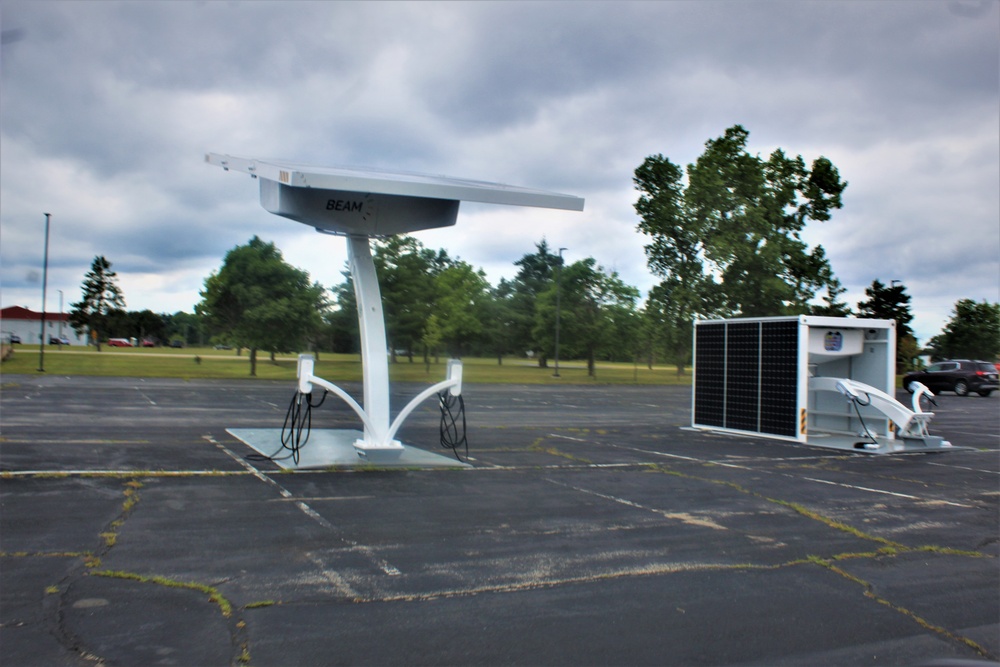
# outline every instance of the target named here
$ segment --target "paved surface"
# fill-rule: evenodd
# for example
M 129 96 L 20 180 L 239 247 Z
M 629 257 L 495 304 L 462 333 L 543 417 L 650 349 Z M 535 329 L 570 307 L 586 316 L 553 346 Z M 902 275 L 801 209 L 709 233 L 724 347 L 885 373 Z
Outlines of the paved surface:
M 938 659 L 995 660 L 1000 651 L 1000 577 L 998 533 L 1000 414 L 998 398 L 942 396 L 932 431 L 974 450 L 889 457 L 844 454 L 767 440 L 688 432 L 689 390 L 666 388 L 465 386 L 473 469 L 453 471 L 282 472 L 272 463 L 245 460 L 250 450 L 224 432 L 226 428 L 279 428 L 294 387 L 289 383 L 4 376 L 0 396 L 0 665 L 211 665 L 470 664 L 585 665 L 922 665 Z M 433 402 L 415 413 L 400 434 L 404 441 L 437 452 L 438 425 Z M 314 414 L 313 428 L 356 428 L 349 409 L 329 402 Z M 394 405 L 418 390 L 404 385 Z

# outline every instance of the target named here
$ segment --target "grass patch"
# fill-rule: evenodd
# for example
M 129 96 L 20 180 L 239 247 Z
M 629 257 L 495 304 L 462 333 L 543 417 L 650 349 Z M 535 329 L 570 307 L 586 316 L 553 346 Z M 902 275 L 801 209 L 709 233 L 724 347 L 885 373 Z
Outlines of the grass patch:
M 159 576 L 150 576 L 115 570 L 100 570 L 89 573 L 93 576 L 97 576 L 137 581 L 143 583 L 150 583 L 168 587 L 191 590 L 202 593 L 208 596 L 210 602 L 218 605 L 223 615 L 228 618 L 232 613 L 232 604 L 216 589 L 210 586 L 193 582 L 185 582 L 174 580 Z
M 249 354 L 245 351 L 238 357 L 234 351 L 221 351 L 210 348 L 102 348 L 101 353 L 86 347 L 46 348 L 45 365 L 47 375 L 135 377 L 157 377 L 187 379 L 253 379 L 249 374 Z M 499 366 L 495 358 L 463 358 L 463 383 L 539 384 L 543 385 L 600 384 L 691 385 L 690 369 L 678 378 L 675 366 L 656 365 L 651 369 L 630 363 L 598 363 L 595 377 L 588 377 L 584 361 L 560 361 L 560 378 L 553 377 L 553 367 L 539 368 L 536 362 L 521 358 L 508 358 Z M 317 375 L 332 382 L 360 382 L 363 376 L 360 355 L 321 354 L 315 369 Z M 428 367 L 417 357 L 412 364 L 405 357 L 389 367 L 391 381 L 431 384 L 445 379 L 446 359 L 441 356 L 441 362 Z M 293 381 L 296 376 L 297 354 L 282 354 L 273 363 L 267 354 L 258 355 L 256 379 Z M 38 346 L 19 346 L 14 356 L 3 364 L 3 373 L 38 375 Z M 9 383 L 1 388 L 11 388 Z
M 249 603 L 245 605 L 244 609 L 253 609 L 264 608 L 272 606 L 279 604 L 273 600 L 263 600 Z
M 765 498 L 770 502 L 789 508 L 806 517 L 824 524 L 831 528 L 853 535 L 861 539 L 872 541 L 883 544 L 892 549 L 901 550 L 908 550 L 905 546 L 887 539 L 866 533 L 854 527 L 830 518 L 808 509 L 797 503 L 777 499 Z

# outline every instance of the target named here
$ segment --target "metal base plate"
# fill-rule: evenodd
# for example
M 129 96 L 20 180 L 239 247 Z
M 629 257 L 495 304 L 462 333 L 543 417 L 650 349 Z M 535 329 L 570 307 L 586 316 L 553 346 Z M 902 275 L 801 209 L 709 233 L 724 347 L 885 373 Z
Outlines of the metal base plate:
M 364 436 L 360 430 L 341 430 L 313 429 L 308 440 L 299 450 L 299 460 L 297 464 L 293 461 L 290 450 L 281 448 L 281 429 L 244 429 L 234 428 L 227 429 L 228 433 L 264 456 L 272 457 L 274 463 L 284 469 L 293 470 L 336 468 L 362 468 L 366 467 L 391 468 L 467 468 L 471 466 L 454 458 L 429 452 L 404 444 L 400 449 L 359 450 L 353 444 Z

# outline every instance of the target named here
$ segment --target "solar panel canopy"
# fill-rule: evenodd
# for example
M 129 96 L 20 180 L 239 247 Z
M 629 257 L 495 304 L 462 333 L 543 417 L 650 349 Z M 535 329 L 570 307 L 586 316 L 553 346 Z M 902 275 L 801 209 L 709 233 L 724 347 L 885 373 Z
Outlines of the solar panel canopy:
M 204 158 L 208 163 L 225 169 L 246 172 L 260 180 L 260 203 L 269 212 L 333 233 L 349 235 L 384 236 L 455 225 L 461 201 L 582 211 L 585 200 L 575 196 L 516 186 L 443 176 L 357 167 L 320 167 L 273 159 L 258 159 L 210 153 Z

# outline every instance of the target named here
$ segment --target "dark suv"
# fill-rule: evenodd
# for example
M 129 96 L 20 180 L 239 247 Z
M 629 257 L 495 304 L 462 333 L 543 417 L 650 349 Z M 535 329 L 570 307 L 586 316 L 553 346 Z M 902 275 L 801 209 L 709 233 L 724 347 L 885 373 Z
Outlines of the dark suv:
M 989 396 L 991 391 L 1000 389 L 997 367 L 992 363 L 981 361 L 959 360 L 950 360 L 933 363 L 925 370 L 905 374 L 902 385 L 908 392 L 913 393 L 909 383 L 917 381 L 925 385 L 933 392 L 952 391 L 960 396 L 965 396 L 973 391 L 984 397 Z

